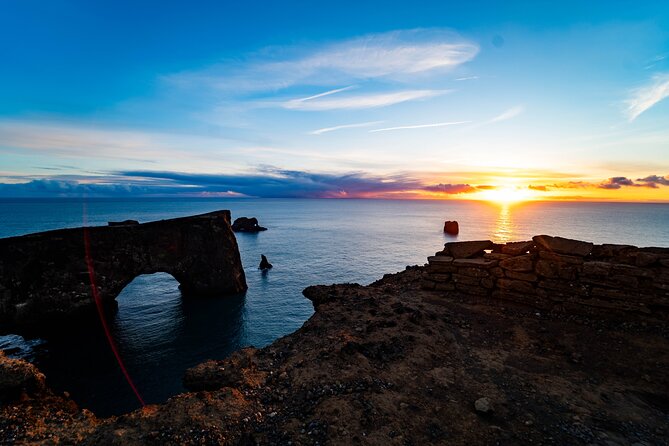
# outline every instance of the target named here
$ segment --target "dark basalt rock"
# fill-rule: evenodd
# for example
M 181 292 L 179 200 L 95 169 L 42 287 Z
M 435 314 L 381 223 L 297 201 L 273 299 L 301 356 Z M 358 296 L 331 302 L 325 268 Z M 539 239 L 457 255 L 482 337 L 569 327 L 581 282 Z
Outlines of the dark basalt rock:
M 104 309 L 115 309 L 117 294 L 138 275 L 166 271 L 178 281 L 184 294 L 208 295 L 220 296 L 245 291 L 247 287 L 236 240 L 230 227 L 230 211 L 218 211 L 201 215 L 142 224 L 66 229 L 0 239 L 0 333 L 37 334 L 47 333 L 62 326 L 66 320 L 95 311 L 95 303 L 91 295 L 90 266 Z M 87 263 L 85 239 L 89 246 L 90 257 Z
M 272 268 L 273 266 L 268 260 L 265 255 L 262 255 L 261 253 L 261 261 L 259 265 L 259 269 L 263 270 L 267 270 Z
M 255 217 L 250 218 L 244 217 L 238 217 L 232 225 L 232 230 L 236 232 L 258 232 L 268 230 L 265 227 L 259 226 L 258 221 Z
M 457 235 L 459 232 L 459 225 L 457 221 L 445 221 L 444 226 L 444 233 L 446 233 L 450 235 Z

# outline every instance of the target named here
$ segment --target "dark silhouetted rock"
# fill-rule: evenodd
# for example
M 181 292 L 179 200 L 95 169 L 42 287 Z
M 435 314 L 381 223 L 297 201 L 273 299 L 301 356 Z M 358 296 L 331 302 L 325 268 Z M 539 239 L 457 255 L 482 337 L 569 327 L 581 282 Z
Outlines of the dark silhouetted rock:
M 116 222 L 112 221 L 108 222 L 108 226 L 122 226 L 137 225 L 140 223 L 136 220 L 133 220 L 129 219 L 124 221 Z
M 538 249 L 553 252 L 560 254 L 572 255 L 584 257 L 590 254 L 593 249 L 593 243 L 559 237 L 554 237 L 546 235 L 540 235 L 532 237 Z
M 258 269 L 265 270 L 269 269 L 273 267 L 271 263 L 270 264 L 266 257 L 266 256 L 261 254 L 261 261 Z
M 259 226 L 258 221 L 255 217 L 251 218 L 243 217 L 238 217 L 232 225 L 232 230 L 236 232 L 258 232 L 268 230 L 265 227 Z
M 451 235 L 457 235 L 459 232 L 459 225 L 457 221 L 445 221 L 444 226 L 444 232 Z
M 39 334 L 57 330 L 66 320 L 95 311 L 95 303 L 91 295 L 91 286 L 88 266 L 92 269 L 102 305 L 106 309 L 115 309 L 117 294 L 138 275 L 166 271 L 178 281 L 184 294 L 220 296 L 242 292 L 247 288 L 236 239 L 230 228 L 230 211 L 219 211 L 196 216 L 132 225 L 65 229 L 0 239 L 0 333 Z M 89 244 L 90 262 L 86 259 L 85 238 Z
M 492 241 L 488 240 L 482 241 L 449 242 L 445 244 L 444 252 L 442 251 L 443 255 L 448 255 L 457 258 L 468 258 L 483 255 L 485 249 L 492 249 L 493 245 Z

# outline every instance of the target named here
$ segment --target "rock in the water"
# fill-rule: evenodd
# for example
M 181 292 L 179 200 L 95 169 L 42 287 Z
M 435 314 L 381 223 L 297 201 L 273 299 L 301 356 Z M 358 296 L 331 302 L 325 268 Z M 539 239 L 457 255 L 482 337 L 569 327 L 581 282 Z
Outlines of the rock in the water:
M 554 237 L 546 235 L 533 236 L 533 240 L 538 248 L 542 250 L 554 252 L 560 254 L 579 256 L 583 257 L 589 255 L 593 249 L 593 243 L 559 237 Z
M 488 398 L 487 397 L 484 397 L 477 399 L 474 404 L 475 406 L 475 410 L 480 413 L 484 414 L 488 414 L 492 412 L 493 412 L 493 408 L 492 404 Z
M 265 270 L 272 268 L 274 266 L 267 260 L 266 256 L 261 254 L 261 261 L 258 269 Z
M 238 217 L 234 222 L 232 226 L 232 230 L 236 232 L 258 232 L 268 230 L 265 227 L 259 226 L 258 221 L 255 217 L 250 218 L 244 217 Z
M 468 258 L 482 255 L 485 249 L 492 249 L 493 245 L 492 241 L 488 240 L 482 241 L 451 242 L 445 244 L 445 248 L 443 252 L 445 255 L 449 255 L 455 258 Z
M 445 221 L 444 226 L 444 233 L 446 233 L 452 235 L 457 235 L 459 232 L 459 225 L 457 221 Z
M 136 220 L 128 219 L 129 220 L 119 221 L 112 221 L 108 222 L 108 226 L 126 226 L 137 225 L 140 223 Z

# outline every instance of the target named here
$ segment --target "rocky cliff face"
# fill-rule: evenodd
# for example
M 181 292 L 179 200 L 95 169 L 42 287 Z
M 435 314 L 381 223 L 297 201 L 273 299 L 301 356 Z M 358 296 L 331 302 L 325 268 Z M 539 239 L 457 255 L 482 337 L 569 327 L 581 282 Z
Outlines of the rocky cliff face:
M 668 444 L 669 328 L 666 322 L 656 319 L 630 321 L 567 315 L 559 312 L 541 311 L 508 300 L 497 306 L 467 294 L 447 299 L 440 292 L 420 290 L 424 268 L 414 267 L 365 287 L 353 284 L 309 287 L 303 292 L 314 304 L 316 312 L 299 330 L 262 349 L 246 348 L 223 360 L 211 360 L 186 372 L 184 384 L 193 391 L 175 396 L 163 405 L 149 406 L 118 418 L 96 419 L 62 397 L 31 394 L 0 404 L 0 443 L 33 444 L 146 445 L 463 445 L 593 445 Z M 29 389 L 32 381 L 20 373 L 11 389 Z M 0 384 L 5 370 L 0 356 Z
M 139 224 L 130 224 L 58 230 L 4 239 L 0 239 L 0 333 L 37 334 L 48 331 L 64 321 L 95 309 L 95 305 L 91 290 L 91 275 L 96 284 L 102 304 L 106 307 L 115 307 L 115 299 L 119 292 L 138 275 L 159 272 L 167 272 L 175 277 L 185 294 L 212 295 L 225 295 L 246 291 L 245 277 L 236 240 L 230 226 L 230 211 L 219 211 L 196 216 Z
M 446 244 L 443 250 L 428 258 L 427 274 L 422 283 L 424 289 L 440 291 L 445 294 L 468 294 L 487 299 L 511 300 L 543 309 L 557 309 L 574 314 L 584 313 L 621 312 L 643 317 L 669 319 L 669 248 L 639 248 L 627 245 L 604 244 L 600 245 L 576 240 L 540 235 L 530 241 L 516 242 L 501 245 L 488 241 L 453 242 Z

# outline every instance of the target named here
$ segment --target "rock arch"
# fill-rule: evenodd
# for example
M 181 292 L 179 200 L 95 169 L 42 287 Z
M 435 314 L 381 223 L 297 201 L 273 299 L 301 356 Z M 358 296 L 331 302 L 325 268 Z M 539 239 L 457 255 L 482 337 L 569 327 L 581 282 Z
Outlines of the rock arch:
M 184 294 L 212 295 L 221 296 L 244 292 L 247 287 L 236 240 L 230 226 L 230 212 L 225 210 L 195 216 L 138 224 L 132 221 L 106 226 L 58 230 L 0 239 L 0 333 L 37 334 L 56 328 L 59 323 L 95 309 L 91 293 L 84 238 L 89 240 L 91 263 L 100 297 L 105 307 L 115 308 L 117 294 L 138 275 L 159 272 L 169 273 L 178 281 Z

